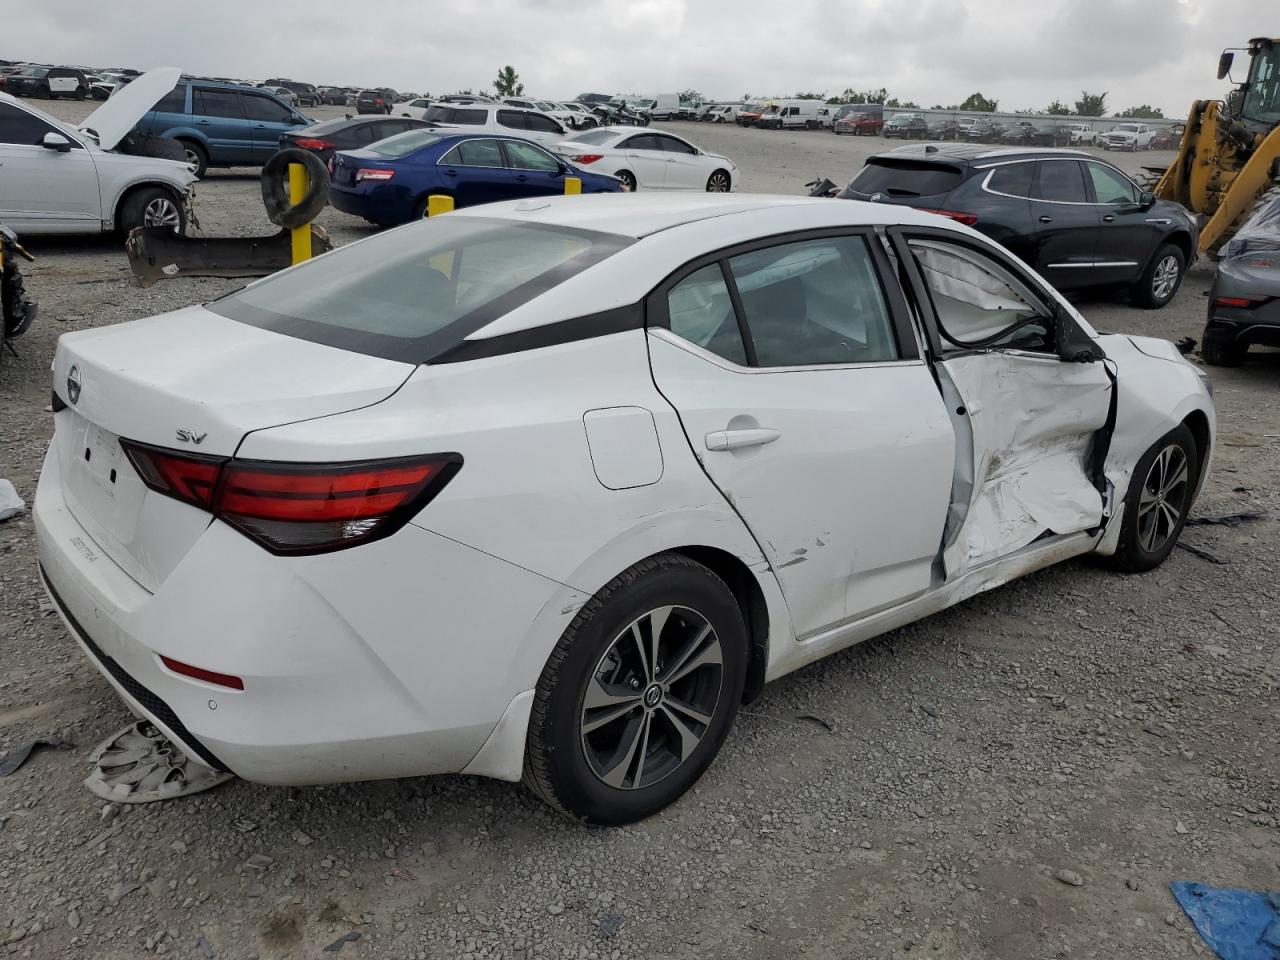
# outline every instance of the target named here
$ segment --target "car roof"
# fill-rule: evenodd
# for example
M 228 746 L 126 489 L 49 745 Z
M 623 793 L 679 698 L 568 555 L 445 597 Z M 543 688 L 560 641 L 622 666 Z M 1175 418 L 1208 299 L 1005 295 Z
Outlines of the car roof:
M 759 211 L 807 205 L 856 204 L 856 214 L 847 219 L 853 225 L 891 225 L 895 224 L 938 225 L 939 217 L 907 206 L 792 196 L 757 194 L 690 194 L 641 192 L 595 194 L 588 197 L 570 197 L 554 196 L 468 207 L 449 215 L 500 219 L 591 230 L 639 239 L 665 230 L 714 218 Z M 852 213 L 855 208 L 841 206 Z
M 1064 148 L 1023 148 L 1008 147 L 1002 148 L 985 145 L 953 143 L 949 144 L 922 144 L 903 146 L 874 155 L 869 160 L 890 157 L 898 158 L 905 157 L 929 161 L 971 163 L 987 160 L 1010 159 L 1016 157 L 1031 159 L 1041 157 L 1063 156 L 1093 158 L 1089 152 Z

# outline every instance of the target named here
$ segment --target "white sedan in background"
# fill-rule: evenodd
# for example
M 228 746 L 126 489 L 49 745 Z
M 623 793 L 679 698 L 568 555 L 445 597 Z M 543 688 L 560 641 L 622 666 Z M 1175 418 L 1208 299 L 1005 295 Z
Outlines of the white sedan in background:
M 433 106 L 434 101 L 426 98 L 417 98 L 396 105 L 395 110 L 402 116 L 420 120 L 425 119 L 425 112 Z
M 622 127 L 605 127 L 576 134 L 572 140 L 559 143 L 553 150 L 573 162 L 598 172 L 610 174 L 622 180 L 629 189 L 704 190 L 708 192 L 731 192 L 737 189 L 738 171 L 735 164 L 724 156 L 707 152 L 680 137 L 650 128 Z

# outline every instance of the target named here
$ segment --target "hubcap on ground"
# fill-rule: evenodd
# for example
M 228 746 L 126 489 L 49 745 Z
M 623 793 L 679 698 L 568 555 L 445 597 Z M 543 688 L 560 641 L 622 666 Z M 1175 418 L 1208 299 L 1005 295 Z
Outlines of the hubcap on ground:
M 170 227 L 176 231 L 180 225 L 181 219 L 177 205 L 171 199 L 158 197 L 149 202 L 144 210 L 143 221 L 144 226 L 157 226 Z
M 588 681 L 580 719 L 580 741 L 589 767 L 602 782 L 617 789 L 648 787 L 670 774 L 688 759 L 709 728 L 719 702 L 723 671 L 723 651 L 718 637 L 706 618 L 686 606 L 664 606 L 642 615 L 619 633 L 602 656 Z
M 1189 467 L 1184 451 L 1178 445 L 1170 444 L 1160 451 L 1150 468 L 1144 482 L 1138 506 L 1137 530 L 1139 543 L 1147 553 L 1155 553 L 1165 545 L 1176 530 L 1188 498 L 1189 482 Z
M 1159 262 L 1153 275 L 1153 292 L 1157 298 L 1163 300 L 1171 295 L 1176 285 L 1179 272 L 1177 260 L 1174 256 L 1168 255 Z

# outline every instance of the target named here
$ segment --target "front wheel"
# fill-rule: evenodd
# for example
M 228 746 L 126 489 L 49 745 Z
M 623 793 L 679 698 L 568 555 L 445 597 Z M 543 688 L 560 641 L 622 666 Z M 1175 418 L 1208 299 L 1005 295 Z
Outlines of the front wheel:
M 536 794 L 566 815 L 592 823 L 614 825 L 642 820 L 677 800 L 697 781 L 716 756 L 735 717 L 744 687 L 748 646 L 742 611 L 729 587 L 710 569 L 680 554 L 663 554 L 637 563 L 605 586 L 581 609 L 556 645 L 538 683 L 527 736 L 524 783 Z
M 717 170 L 712 173 L 707 182 L 706 187 L 706 192 L 730 192 L 732 184 L 729 174 L 723 170 Z
M 1171 244 L 1164 244 L 1157 251 L 1143 275 L 1134 288 L 1134 298 L 1139 306 L 1149 309 L 1158 309 L 1163 307 L 1174 297 L 1181 283 L 1185 267 L 1185 257 L 1179 248 Z
M 168 228 L 180 236 L 185 233 L 186 222 L 182 206 L 167 189 L 159 187 L 144 187 L 130 194 L 121 205 L 118 221 L 120 228 L 126 235 L 134 228 L 139 226 Z
M 1135 469 L 1126 495 L 1122 526 L 1116 552 L 1110 559 L 1111 565 L 1126 572 L 1140 572 L 1152 569 L 1164 562 L 1175 546 L 1186 521 L 1193 500 L 1200 467 L 1200 457 L 1193 435 L 1187 426 L 1181 424 L 1162 438 L 1142 456 Z

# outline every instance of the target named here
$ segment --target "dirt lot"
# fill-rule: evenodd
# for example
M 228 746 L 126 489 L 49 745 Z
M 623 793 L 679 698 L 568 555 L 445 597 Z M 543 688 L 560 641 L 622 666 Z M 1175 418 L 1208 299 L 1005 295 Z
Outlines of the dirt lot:
M 349 933 L 341 954 L 354 957 L 789 958 L 934 956 L 944 958 L 1177 958 L 1208 955 L 1166 891 L 1169 880 L 1280 889 L 1280 753 L 1277 748 L 1280 413 L 1280 354 L 1267 354 L 1236 370 L 1212 369 L 1221 428 L 1213 473 L 1196 511 L 1204 517 L 1257 509 L 1265 519 L 1236 527 L 1195 526 L 1183 538 L 1222 562 L 1178 550 L 1160 571 L 1126 578 L 1078 561 L 1032 577 L 807 668 L 773 685 L 741 717 L 721 757 L 697 790 L 666 813 L 628 829 L 591 830 L 560 820 L 514 785 L 458 777 L 280 790 L 237 782 L 198 797 L 135 808 L 105 805 L 82 788 L 87 752 L 129 715 L 41 601 L 28 516 L 0 524 L 0 751 L 40 735 L 73 739 L 75 749 L 42 751 L 0 785 L 0 953 L 18 957 L 309 957 Z M 181 279 L 139 291 L 113 238 L 32 242 L 39 261 L 27 271 L 43 317 L 0 370 L 0 471 L 30 501 L 50 430 L 48 368 L 57 335 L 204 301 L 235 283 Z M 673 123 L 671 127 L 739 162 L 744 190 L 795 193 L 816 172 L 844 181 L 884 141 Z M 1211 269 L 1201 264 L 1168 309 L 1150 313 L 1099 297 L 1080 305 L 1100 329 L 1199 338 Z M 198 189 L 198 212 L 208 234 L 268 233 L 254 170 L 216 171 Z M 327 210 L 320 220 L 340 243 L 368 234 L 364 223 Z M 1160 154 L 1114 157 L 1130 170 Z M 61 116 L 79 116 L 81 105 L 56 104 Z

